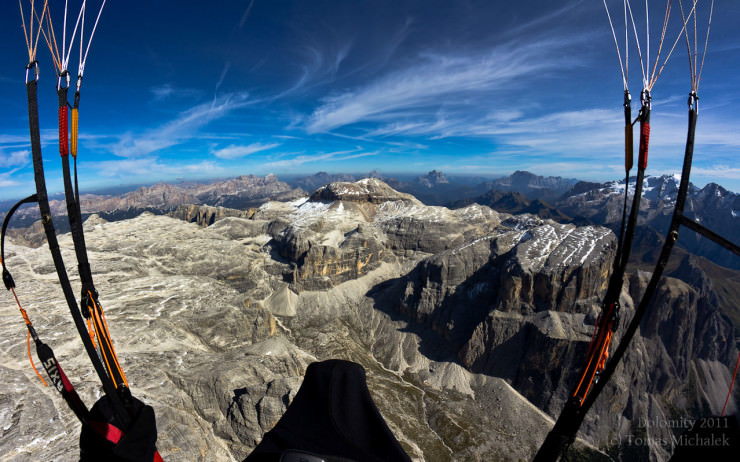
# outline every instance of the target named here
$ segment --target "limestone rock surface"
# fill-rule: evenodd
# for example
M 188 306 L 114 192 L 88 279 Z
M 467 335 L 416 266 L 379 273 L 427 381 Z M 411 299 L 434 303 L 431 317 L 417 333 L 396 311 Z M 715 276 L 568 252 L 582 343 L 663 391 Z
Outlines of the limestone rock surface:
M 247 217 L 223 217 L 206 227 L 171 217 L 146 214 L 124 221 L 87 220 L 85 230 L 93 273 L 118 354 L 135 395 L 156 408 L 160 450 L 165 460 L 242 460 L 281 416 L 298 390 L 306 368 L 312 361 L 337 358 L 359 362 L 367 371 L 369 388 L 387 423 L 414 461 L 529 460 L 544 439 L 580 369 L 598 312 L 615 246 L 615 236 L 603 227 L 564 225 L 527 215 L 513 216 L 475 205 L 456 210 L 426 206 L 375 179 L 330 185 L 307 198 L 265 203 Z M 639 419 L 716 411 L 729 378 L 728 358 L 736 354 L 730 322 L 699 292 L 670 278 L 661 285 L 655 306 L 605 394 L 587 420 L 574 450 L 590 460 L 607 460 L 601 451 L 626 451 L 613 437 L 639 431 Z M 11 297 L 0 300 L 0 382 L 0 447 L 5 460 L 77 460 L 78 423 L 54 391 L 42 386 L 25 359 L 25 328 Z M 46 246 L 32 248 L 10 243 L 5 254 L 20 296 L 40 336 L 51 345 L 85 401 L 91 405 L 102 392 L 72 327 Z M 646 284 L 644 273 L 630 276 L 621 295 L 625 324 Z M 59 240 L 68 269 L 75 268 L 71 237 L 64 234 Z M 653 446 L 638 449 L 654 460 L 666 460 L 668 448 Z M 650 436 L 665 437 L 668 430 L 648 428 Z M 77 293 L 79 277 L 71 279 Z

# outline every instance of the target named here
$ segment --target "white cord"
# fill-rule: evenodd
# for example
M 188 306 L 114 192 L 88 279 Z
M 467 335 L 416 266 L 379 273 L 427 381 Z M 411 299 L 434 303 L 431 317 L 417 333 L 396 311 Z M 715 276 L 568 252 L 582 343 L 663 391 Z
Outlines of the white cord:
M 603 2 L 605 9 L 609 22 L 615 45 L 618 56 L 621 71 L 623 79 L 624 91 L 628 90 L 628 85 L 622 60 L 620 51 L 612 21 L 608 7 L 605 0 Z
M 78 16 L 73 33 L 70 40 L 70 45 L 63 59 L 63 67 L 65 71 L 68 67 L 69 62 L 71 55 L 71 51 L 73 47 L 74 43 L 74 37 L 75 37 L 82 18 L 82 21 L 84 21 L 84 17 L 83 15 L 85 2 L 84 0 Z M 66 12 L 65 14 L 65 28 L 66 26 Z M 65 53 L 65 49 L 63 44 L 63 53 Z M 82 39 L 82 36 L 80 36 L 80 44 Z M 66 40 L 66 33 L 65 38 Z
M 106 3 L 106 0 L 104 0 L 101 6 L 88 42 L 84 57 L 81 61 L 80 64 L 78 76 L 81 77 L 83 76 L 85 63 L 88 55 L 91 43 L 104 7 Z

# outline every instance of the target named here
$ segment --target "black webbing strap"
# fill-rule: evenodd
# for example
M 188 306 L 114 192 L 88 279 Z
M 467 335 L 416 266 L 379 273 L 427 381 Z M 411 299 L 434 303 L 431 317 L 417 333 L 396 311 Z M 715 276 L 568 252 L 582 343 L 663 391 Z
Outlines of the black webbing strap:
M 66 270 L 57 239 L 52 219 L 45 182 L 41 147 L 37 97 L 37 80 L 26 81 L 28 103 L 29 125 L 33 164 L 38 203 L 42 221 L 55 268 L 68 306 L 74 322 L 87 353 L 100 380 L 106 394 L 114 405 L 119 421 L 127 425 L 130 420 L 121 400 L 116 392 L 116 388 L 100 359 L 90 338 L 76 301 Z
M 617 244 L 617 249 L 614 261 L 613 271 L 617 271 L 621 264 L 621 256 L 626 223 L 627 219 L 627 211 L 630 171 L 633 165 L 633 126 L 632 121 L 631 98 L 629 90 L 624 90 L 624 100 L 623 104 L 625 121 L 625 189 L 622 215 L 619 234 Z
M 681 178 L 672 220 L 657 263 L 649 282 L 632 319 L 621 339 L 619 344 L 612 357 L 601 374 L 601 378 L 583 404 L 584 411 L 588 411 L 613 374 L 618 364 L 626 351 L 644 316 L 660 281 L 671 254 L 673 248 L 678 239 L 678 229 L 685 204 L 689 186 L 689 181 L 693 157 L 695 131 L 698 113 L 692 105 L 689 110 L 687 139 Z
M 682 214 L 678 218 L 680 224 L 694 231 L 695 232 L 704 236 L 738 256 L 740 256 L 740 246 L 732 242 L 728 239 L 707 228 Z
M 60 114 L 60 127 L 65 133 L 59 137 L 66 205 L 81 283 L 81 293 L 80 306 L 82 315 L 87 319 L 95 319 L 95 330 L 98 335 L 99 352 L 103 361 L 107 366 L 108 374 L 117 388 L 124 387 L 126 382 L 118 366 L 118 361 L 112 346 L 107 328 L 102 321 L 103 315 L 98 298 L 98 293 L 95 287 L 86 247 L 79 204 L 77 200 L 70 173 L 69 156 L 69 147 L 66 143 L 67 120 L 61 120 L 61 114 L 66 114 L 68 108 L 67 103 L 68 87 L 60 87 L 58 91 Z
M 73 153 L 74 184 L 75 200 L 78 208 L 78 212 L 81 216 L 80 206 L 79 189 L 78 184 L 77 161 L 77 155 L 76 150 Z M 73 111 L 78 111 L 79 107 L 80 97 L 80 92 L 79 90 L 81 77 L 78 76 L 78 80 L 77 89 L 75 92 L 73 106 Z M 76 139 L 77 135 L 75 132 L 73 135 L 75 138 L 75 144 L 77 141 Z
M 596 327 L 595 338 L 602 339 L 606 337 L 606 329 L 616 329 L 619 313 L 619 296 L 622 290 L 624 275 L 631 251 L 632 243 L 635 233 L 640 206 L 644 176 L 647 163 L 647 154 L 649 146 L 650 96 L 647 91 L 643 91 L 642 102 L 639 118 L 641 128 L 640 147 L 640 159 L 635 187 L 635 191 L 624 238 L 619 253 L 619 243 L 614 269 L 611 275 L 602 307 L 602 314 Z M 588 385 L 585 394 L 580 392 L 581 383 L 565 405 L 553 428 L 549 433 L 534 458 L 534 462 L 556 461 L 560 456 L 573 442 L 586 414 L 610 377 L 624 350 L 618 357 L 616 352 L 599 373 L 599 379 Z M 598 364 L 592 356 L 597 347 L 592 344 L 583 373 L 586 380 L 591 381 Z M 628 337 L 624 335 L 618 349 L 626 346 L 634 332 Z M 640 305 L 649 303 L 647 291 Z M 691 150 L 693 153 L 693 131 L 691 137 Z
M 82 296 L 83 302 L 87 297 L 87 291 L 95 291 L 91 269 L 89 264 L 82 226 L 80 208 L 75 196 L 74 188 L 71 181 L 68 150 L 66 146 L 60 149 L 63 153 L 62 155 L 63 177 L 68 218 L 72 235 L 82 286 Z M 58 90 L 60 110 L 67 105 L 67 94 L 68 88 L 61 88 Z M 82 309 L 85 310 L 85 303 L 82 303 Z
M 685 207 L 689 186 L 694 147 L 696 124 L 698 116 L 696 93 L 692 91 L 689 98 L 688 128 L 686 145 L 681 177 L 676 203 L 670 226 L 654 270 L 633 317 L 621 339 L 617 348 L 600 375 L 600 380 L 595 383 L 591 392 L 579 407 L 572 399 L 567 403 L 555 425 L 538 452 L 534 460 L 538 462 L 555 461 L 572 442 L 585 416 L 614 373 L 637 330 L 652 300 L 679 235 L 678 231 L 682 225 L 705 236 L 739 256 L 740 247 L 732 242 L 686 217 L 683 213 Z
M 123 433 L 120 429 L 111 424 L 93 419 L 90 412 L 66 376 L 51 347 L 44 343 L 39 337 L 32 323 L 19 303 L 19 307 L 26 322 L 27 329 L 35 344 L 37 355 L 50 380 L 67 404 L 83 425 L 89 426 L 92 430 L 113 443 L 117 443 Z M 7 268 L 4 253 L 6 232 L 11 219 L 20 206 L 24 204 L 38 202 L 36 193 L 17 202 L 9 211 L 4 219 L 0 236 L 0 261 L 2 265 L 3 281 L 7 290 L 13 290 L 16 286 L 11 274 Z

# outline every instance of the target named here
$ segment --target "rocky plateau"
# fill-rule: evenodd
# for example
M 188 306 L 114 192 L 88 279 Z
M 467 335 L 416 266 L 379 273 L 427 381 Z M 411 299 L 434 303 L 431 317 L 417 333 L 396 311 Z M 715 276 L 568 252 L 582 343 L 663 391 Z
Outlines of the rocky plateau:
M 334 358 L 353 360 L 367 369 L 369 389 L 391 429 L 414 461 L 489 461 L 530 460 L 545 437 L 578 377 L 603 297 L 616 245 L 615 235 L 608 228 L 558 223 L 529 214 L 512 215 L 475 204 L 456 209 L 426 205 L 376 179 L 329 183 L 309 196 L 269 202 L 246 211 L 195 205 L 182 207 L 170 216 L 148 214 L 110 223 L 93 214 L 84 224 L 93 273 L 118 354 L 135 395 L 155 407 L 159 433 L 158 446 L 165 460 L 199 461 L 242 460 L 282 415 L 301 384 L 306 367 L 313 361 Z M 643 422 L 667 422 L 721 411 L 737 352 L 732 324 L 707 294 L 676 279 L 666 278 L 622 365 L 590 413 L 570 454 L 571 460 L 667 460 L 674 429 Z M 39 460 L 77 460 L 79 425 L 54 390 L 44 388 L 27 362 L 24 323 L 9 293 L 0 300 L 0 381 L 0 452 L 4 461 Z M 6 262 L 16 281 L 18 294 L 43 340 L 51 346 L 85 401 L 91 405 L 102 392 L 73 327 L 46 245 L 31 249 L 18 240 L 6 244 Z M 650 276 L 639 271 L 627 277 L 621 295 L 621 334 Z M 65 260 L 76 284 L 71 236 L 59 237 Z M 738 393 L 730 401 L 730 412 L 737 412 Z M 632 445 L 630 437 L 641 436 L 646 444 Z

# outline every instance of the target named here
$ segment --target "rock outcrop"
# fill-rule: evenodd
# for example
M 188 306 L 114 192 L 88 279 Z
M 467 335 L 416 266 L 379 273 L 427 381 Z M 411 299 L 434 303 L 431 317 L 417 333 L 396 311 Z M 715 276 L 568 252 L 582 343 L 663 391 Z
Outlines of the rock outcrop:
M 215 207 L 203 205 L 180 205 L 177 209 L 168 215 L 182 220 L 188 222 L 196 223 L 204 227 L 210 226 L 218 220 L 228 217 L 244 218 L 249 219 L 254 215 L 256 209 L 239 210 L 220 207 Z

